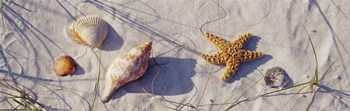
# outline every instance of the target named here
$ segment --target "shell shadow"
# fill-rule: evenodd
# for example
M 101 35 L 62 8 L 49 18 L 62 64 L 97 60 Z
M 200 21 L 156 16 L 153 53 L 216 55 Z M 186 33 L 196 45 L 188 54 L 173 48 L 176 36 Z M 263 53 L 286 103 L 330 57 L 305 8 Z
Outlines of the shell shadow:
M 123 39 L 121 37 L 111 25 L 109 25 L 108 34 L 100 49 L 102 50 L 111 51 L 116 50 L 121 48 L 121 47 L 124 43 Z
M 74 62 L 76 65 L 76 70 L 74 75 L 72 76 L 77 75 L 81 75 L 85 74 L 85 70 L 82 68 L 80 64 L 75 61 Z
M 180 95 L 189 92 L 194 88 L 194 84 L 191 78 L 196 74 L 195 70 L 194 70 L 197 63 L 195 59 L 185 58 L 160 57 L 156 58 L 151 58 L 149 61 L 149 65 L 148 69 L 143 77 L 133 82 L 128 83 L 125 85 L 119 88 L 117 92 L 111 97 L 111 101 L 112 100 L 116 99 L 128 93 L 152 93 L 158 95 Z M 161 65 L 160 68 L 157 63 Z M 154 78 L 154 85 L 152 82 Z M 152 90 L 152 85 L 154 89 Z
M 290 81 L 286 84 L 287 85 L 283 87 L 286 88 L 290 87 L 294 85 L 294 81 L 293 80 L 289 75 L 287 71 L 285 71 L 286 75 L 285 76 L 285 80 L 289 80 Z
M 245 43 L 243 48 L 247 50 L 256 50 L 257 48 L 257 44 L 259 40 L 260 42 L 261 37 L 253 35 L 249 40 Z

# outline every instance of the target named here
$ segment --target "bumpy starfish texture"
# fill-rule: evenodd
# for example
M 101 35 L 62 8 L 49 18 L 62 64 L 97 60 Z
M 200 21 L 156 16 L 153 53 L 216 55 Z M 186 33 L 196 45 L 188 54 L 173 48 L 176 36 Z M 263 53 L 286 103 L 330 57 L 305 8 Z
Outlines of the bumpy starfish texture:
M 210 55 L 202 54 L 202 58 L 209 62 L 209 63 L 216 64 L 226 64 L 226 69 L 224 73 L 220 78 L 222 81 L 226 81 L 234 75 L 237 70 L 240 63 L 243 62 L 251 61 L 262 57 L 263 53 L 261 52 L 245 50 L 243 48 L 244 43 L 250 38 L 252 37 L 252 33 L 247 33 L 239 37 L 231 42 L 225 40 L 219 37 L 208 32 L 206 32 L 206 36 L 209 40 L 215 44 L 219 51 L 215 54 L 214 55 Z

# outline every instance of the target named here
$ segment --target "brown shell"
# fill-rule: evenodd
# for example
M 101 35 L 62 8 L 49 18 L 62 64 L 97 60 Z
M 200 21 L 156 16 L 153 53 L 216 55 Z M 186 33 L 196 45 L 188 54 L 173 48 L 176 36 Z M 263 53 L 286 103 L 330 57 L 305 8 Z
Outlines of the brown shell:
M 73 58 L 67 55 L 65 55 L 60 57 L 55 61 L 54 66 L 55 64 L 54 68 L 55 72 L 58 76 L 63 77 L 61 76 L 73 75 L 76 70 L 76 64 L 74 62 Z

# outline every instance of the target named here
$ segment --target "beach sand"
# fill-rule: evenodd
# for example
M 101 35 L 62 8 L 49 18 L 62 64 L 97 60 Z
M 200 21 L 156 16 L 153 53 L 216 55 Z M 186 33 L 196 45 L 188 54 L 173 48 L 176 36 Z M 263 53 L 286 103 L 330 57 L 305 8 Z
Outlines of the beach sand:
M 345 0 L 305 0 L 301 1 L 291 0 L 276 1 L 266 0 L 142 0 L 112 0 L 104 1 L 84 0 L 4 0 L 2 5 L 1 40 L 0 76 L 9 80 L 16 86 L 25 87 L 33 99 L 45 105 L 49 110 L 69 110 L 80 111 L 85 110 L 110 111 L 164 111 L 173 109 L 182 110 L 224 110 L 238 98 L 242 95 L 237 103 L 230 110 L 235 111 L 246 110 L 246 111 L 305 110 L 312 95 L 310 87 L 306 87 L 296 95 L 300 87 L 272 94 L 267 97 L 261 97 L 254 99 L 247 99 L 278 89 L 266 87 L 264 80 L 257 81 L 263 77 L 259 71 L 264 72 L 269 68 L 277 66 L 283 68 L 292 80 L 290 86 L 310 81 L 314 77 L 315 69 L 315 59 L 306 30 L 309 34 L 314 44 L 317 55 L 320 76 L 337 59 L 334 66 L 321 82 L 316 94 L 308 110 L 312 111 L 349 110 L 350 96 L 350 78 L 349 73 L 350 51 L 349 46 L 350 2 Z M 119 57 L 137 45 L 150 40 L 154 42 L 148 69 L 143 77 L 120 88 L 108 103 L 102 104 L 101 98 L 105 80 L 105 74 L 108 67 L 115 58 Z M 214 44 L 205 37 L 202 32 L 209 32 L 229 41 L 233 40 L 240 35 L 250 32 L 254 35 L 245 45 L 243 49 L 263 52 L 265 56 L 256 60 L 240 64 L 239 68 L 233 77 L 226 82 L 220 81 L 219 77 L 225 72 L 225 66 L 211 64 L 201 58 L 201 54 L 214 54 L 218 51 Z M 100 17 L 110 24 L 108 36 L 100 49 L 81 45 L 72 40 L 67 31 L 74 21 L 85 16 L 95 16 Z M 70 55 L 78 65 L 74 76 L 58 77 L 53 70 L 54 60 L 63 55 Z M 19 105 L 4 94 L 0 94 L 0 109 L 10 109 Z M 99 92 L 94 103 L 93 101 L 95 84 L 100 73 Z M 246 94 L 241 95 L 252 85 L 254 85 Z M 1 91 L 10 91 L 4 87 L 1 87 Z M 177 103 L 188 104 L 186 106 Z

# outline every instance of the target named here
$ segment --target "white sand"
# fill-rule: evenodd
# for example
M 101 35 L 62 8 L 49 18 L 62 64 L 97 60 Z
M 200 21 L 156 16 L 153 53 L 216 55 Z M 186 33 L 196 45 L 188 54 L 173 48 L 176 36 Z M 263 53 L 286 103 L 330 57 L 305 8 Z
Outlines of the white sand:
M 349 110 L 350 96 L 349 75 L 350 49 L 349 28 L 350 20 L 350 2 L 345 0 L 305 0 L 301 1 L 244 0 L 220 0 L 217 5 L 217 0 L 198 1 L 194 0 L 113 0 L 100 2 L 89 0 L 84 1 L 70 0 L 8 0 L 3 4 L 4 12 L 5 32 L 1 31 L 1 67 L 0 76 L 12 79 L 18 84 L 24 85 L 36 94 L 35 100 L 48 106 L 53 110 L 88 110 L 92 103 L 94 87 L 99 70 L 99 61 L 98 57 L 101 53 L 101 89 L 103 89 L 105 72 L 111 61 L 143 42 L 151 40 L 155 41 L 152 55 L 156 61 L 163 64 L 161 68 L 155 65 L 154 61 L 150 59 L 150 67 L 142 78 L 120 88 L 109 103 L 103 104 L 99 95 L 93 109 L 100 111 L 108 110 L 115 111 L 129 111 L 134 110 L 161 111 L 170 110 L 161 104 L 180 109 L 181 105 L 175 105 L 156 99 L 163 96 L 169 100 L 184 103 L 190 103 L 195 106 L 199 103 L 198 109 L 205 110 L 217 110 L 227 99 L 230 104 L 256 81 L 262 77 L 257 69 L 265 71 L 269 68 L 276 66 L 283 67 L 293 80 L 294 85 L 309 81 L 314 75 L 315 62 L 310 43 L 307 35 L 302 26 L 304 24 L 314 43 L 319 62 L 319 68 L 321 72 L 325 71 L 330 64 L 337 58 L 339 58 L 334 67 L 321 83 L 325 87 L 319 89 L 309 109 L 310 111 L 327 110 Z M 217 51 L 214 45 L 205 38 L 200 31 L 200 27 L 227 40 L 231 40 L 247 32 L 252 32 L 254 37 L 245 44 L 245 49 L 265 52 L 265 57 L 254 61 L 241 64 L 235 76 L 227 82 L 218 81 L 220 76 L 226 67 L 207 63 L 200 57 L 200 53 L 213 54 Z M 94 49 L 78 44 L 69 37 L 67 33 L 68 27 L 78 18 L 85 16 L 100 16 L 111 25 L 110 32 L 101 49 Z M 301 87 L 272 96 L 244 102 L 234 106 L 231 110 L 254 110 L 258 111 L 291 110 L 296 102 L 295 111 L 304 110 L 311 93 L 298 94 L 282 109 L 284 105 Z M 72 56 L 79 65 L 76 74 L 71 77 L 58 77 L 53 71 L 53 63 L 56 58 L 66 54 Z M 259 81 L 241 100 L 276 89 L 265 87 L 264 81 Z M 12 100 L 4 101 L 4 95 L 1 94 L 0 108 L 13 108 L 15 104 Z M 152 81 L 159 71 L 154 83 L 154 93 L 158 96 L 154 97 L 142 90 L 142 88 L 151 93 Z M 208 77 L 210 77 L 203 99 L 200 99 Z M 182 110 L 193 110 L 187 106 Z M 183 49 L 176 47 L 183 44 Z M 227 103 L 221 110 L 228 107 Z M 55 91 L 51 93 L 48 88 Z M 306 92 L 307 86 L 302 92 Z

